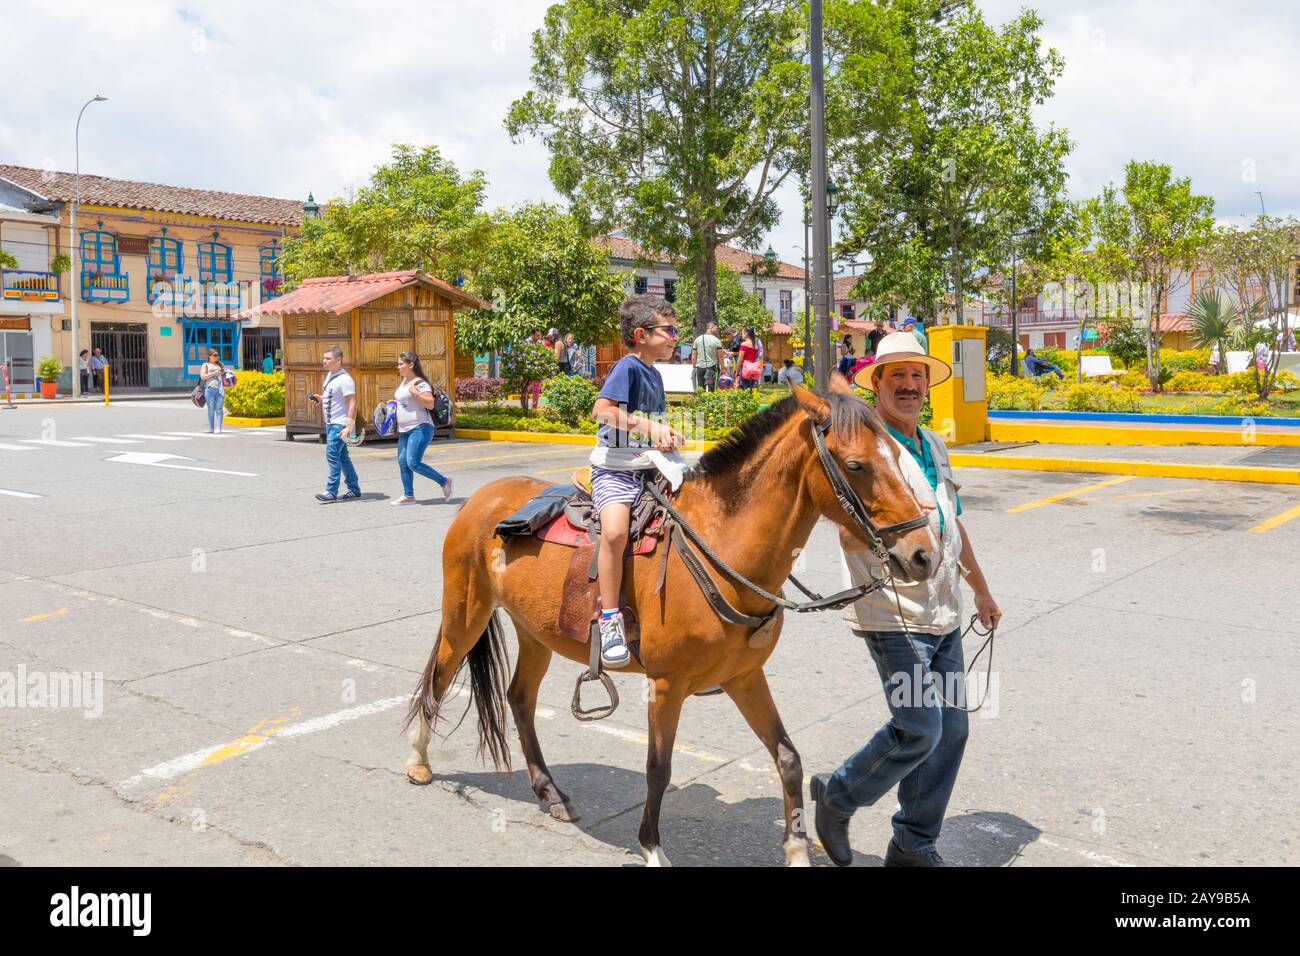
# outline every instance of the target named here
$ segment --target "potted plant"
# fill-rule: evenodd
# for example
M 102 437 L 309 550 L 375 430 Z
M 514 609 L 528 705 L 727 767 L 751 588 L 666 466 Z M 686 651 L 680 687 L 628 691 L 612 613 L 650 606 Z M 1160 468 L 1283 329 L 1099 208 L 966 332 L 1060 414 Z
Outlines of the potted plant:
M 69 256 L 65 253 L 58 253 L 52 260 L 50 264 L 50 271 L 59 274 L 67 272 L 71 267 L 71 261 Z
M 51 356 L 45 356 L 37 366 L 37 373 L 41 380 L 40 390 L 43 399 L 53 399 L 57 397 L 58 379 L 63 371 L 63 366 L 58 360 Z

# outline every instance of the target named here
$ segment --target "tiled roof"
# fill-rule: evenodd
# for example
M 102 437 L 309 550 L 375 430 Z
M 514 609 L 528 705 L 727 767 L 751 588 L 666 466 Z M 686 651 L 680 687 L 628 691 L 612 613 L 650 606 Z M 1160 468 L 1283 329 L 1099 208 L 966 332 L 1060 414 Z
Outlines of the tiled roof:
M 267 317 L 309 313 L 329 313 L 341 315 L 409 285 L 419 282 L 434 288 L 446 295 L 459 307 L 485 309 L 493 308 L 490 304 L 443 281 L 415 270 L 353 276 L 338 276 L 307 279 L 291 292 L 241 312 L 240 318 Z
M 1160 318 L 1159 325 L 1161 332 L 1168 332 L 1189 331 L 1191 327 L 1191 319 L 1189 315 L 1182 313 L 1163 313 Z
M 856 276 L 844 276 L 835 279 L 833 287 L 834 296 L 837 301 L 854 301 L 850 295 L 850 291 L 857 282 L 860 277 Z
M 594 241 L 608 248 L 612 258 L 630 261 L 644 261 L 675 265 L 673 258 L 662 251 L 656 252 L 648 250 L 629 239 L 617 236 L 602 235 L 594 237 Z M 761 271 L 767 265 L 762 256 L 730 246 L 717 246 L 716 257 L 718 262 L 739 273 L 748 273 L 752 265 Z M 803 280 L 805 276 L 803 268 L 780 261 L 777 272 L 778 277 Z
M 208 217 L 240 222 L 296 227 L 301 224 L 303 199 L 284 199 L 117 179 L 83 173 L 80 177 L 80 204 L 129 208 L 157 212 Z M 0 177 L 49 199 L 72 202 L 75 195 L 75 176 L 71 173 L 0 164 Z
M 792 325 L 780 322 L 773 322 L 771 329 L 772 334 L 777 335 L 791 335 L 793 331 Z

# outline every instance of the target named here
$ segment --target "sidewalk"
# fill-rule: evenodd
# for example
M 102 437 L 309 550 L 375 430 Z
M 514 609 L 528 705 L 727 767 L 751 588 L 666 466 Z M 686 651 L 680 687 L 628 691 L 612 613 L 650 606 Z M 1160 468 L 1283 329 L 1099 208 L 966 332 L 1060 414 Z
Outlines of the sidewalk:
M 143 401 L 172 400 L 189 397 L 191 389 L 179 389 L 177 390 L 163 390 L 111 392 L 109 397 L 110 403 Z M 31 398 L 15 398 L 13 403 L 18 406 L 39 405 L 50 406 L 68 404 L 104 404 L 104 397 L 102 394 L 74 398 L 69 395 L 61 395 L 51 401 L 37 397 Z M 0 409 L 7 403 L 3 392 L 0 392 Z
M 954 466 L 1136 475 L 1152 477 L 1192 478 L 1287 484 L 1300 484 L 1300 448 L 1261 444 L 1167 446 L 1163 445 L 1091 445 L 1056 443 L 985 442 L 951 447 L 951 458 Z

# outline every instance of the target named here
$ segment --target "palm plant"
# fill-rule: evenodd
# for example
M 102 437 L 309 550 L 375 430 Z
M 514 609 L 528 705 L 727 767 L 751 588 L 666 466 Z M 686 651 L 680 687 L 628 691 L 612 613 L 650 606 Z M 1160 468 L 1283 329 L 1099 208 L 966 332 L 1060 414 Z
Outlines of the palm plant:
M 1205 290 L 1197 296 L 1189 311 L 1191 322 L 1190 338 L 1197 347 L 1216 349 L 1219 356 L 1215 371 L 1222 372 L 1226 367 L 1226 354 L 1229 342 L 1237 333 L 1238 310 L 1220 290 Z

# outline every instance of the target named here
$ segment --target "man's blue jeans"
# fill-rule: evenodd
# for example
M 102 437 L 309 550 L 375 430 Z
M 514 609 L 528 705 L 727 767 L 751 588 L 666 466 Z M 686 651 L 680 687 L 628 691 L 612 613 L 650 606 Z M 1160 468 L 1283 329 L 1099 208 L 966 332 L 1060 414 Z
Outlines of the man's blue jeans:
M 327 438 L 326 455 L 330 470 L 325 490 L 329 495 L 337 495 L 341 473 L 349 491 L 360 494 L 359 480 L 355 469 L 350 459 L 346 443 L 342 440 L 344 426 L 331 424 L 327 426 Z
M 861 749 L 848 758 L 832 775 L 826 789 L 826 802 L 831 810 L 846 814 L 876 802 L 897 784 L 900 809 L 893 817 L 894 839 L 905 852 L 925 852 L 935 849 L 968 736 L 968 716 L 962 709 L 941 705 L 940 693 L 948 701 L 966 706 L 961 632 L 959 628 L 945 635 L 911 634 L 916 654 L 902 632 L 861 633 L 879 672 L 892 716 Z
M 424 453 L 434 434 L 433 424 L 424 423 L 407 432 L 398 432 L 398 463 L 405 497 L 414 497 L 414 474 L 418 473 L 436 482 L 441 486 L 447 482 L 444 476 L 421 460 Z

